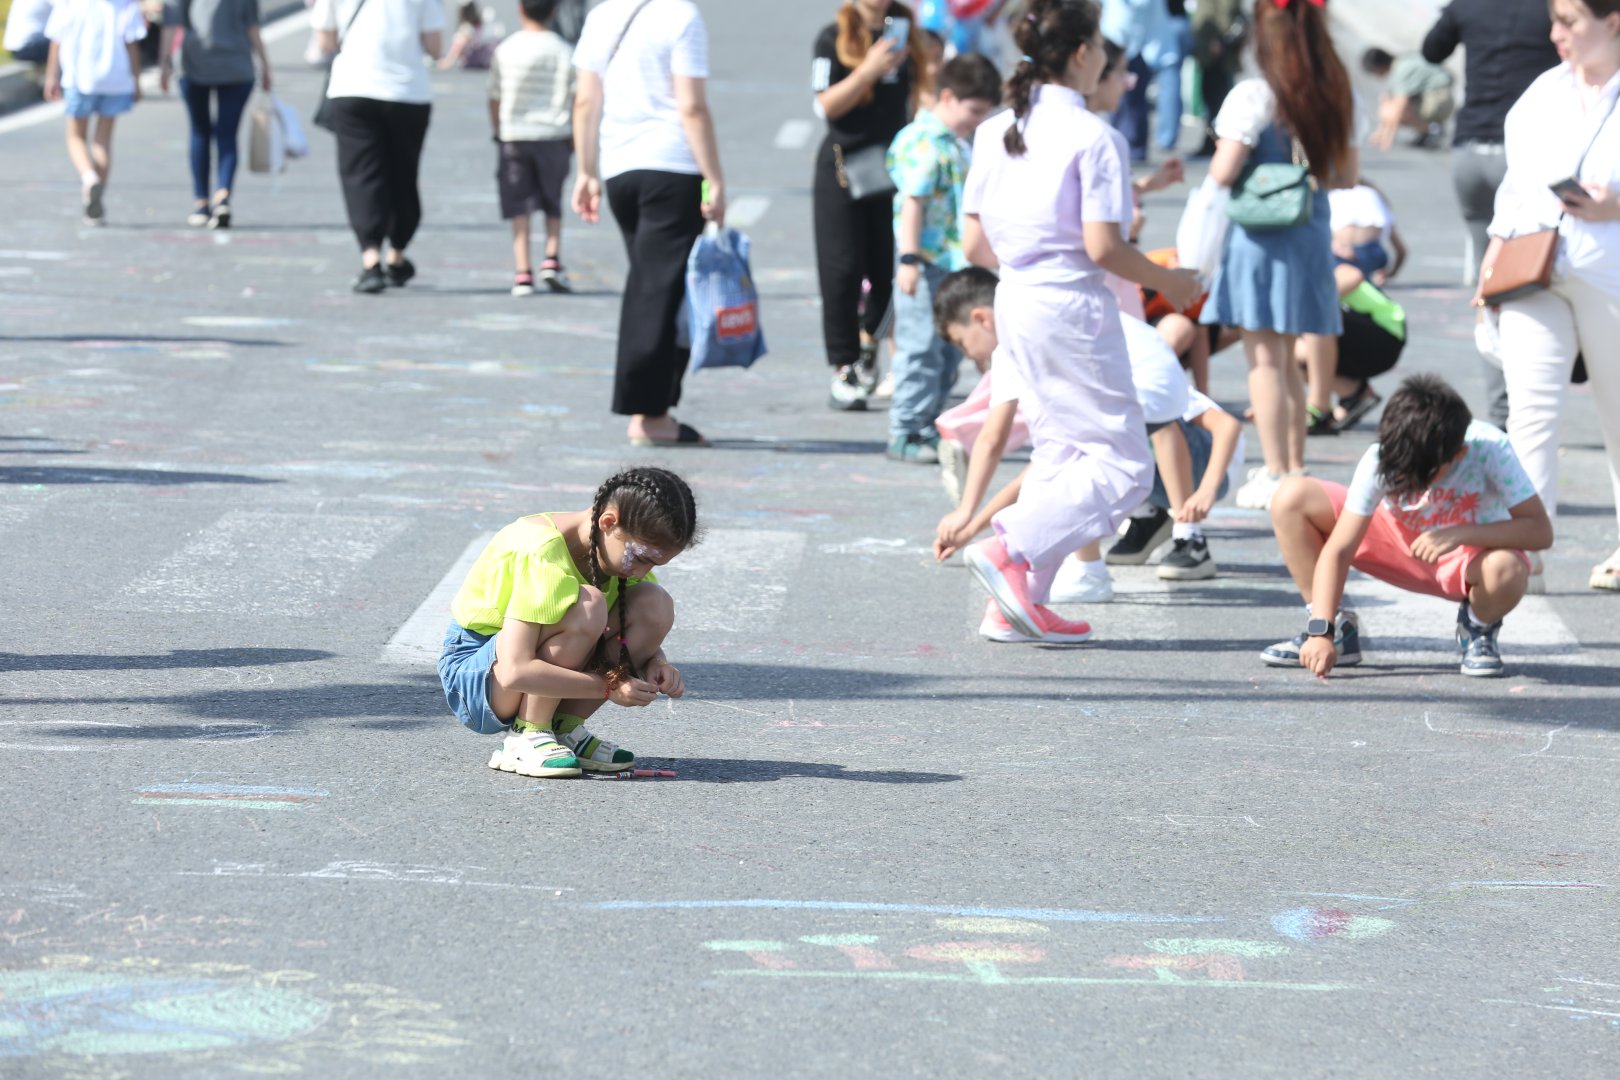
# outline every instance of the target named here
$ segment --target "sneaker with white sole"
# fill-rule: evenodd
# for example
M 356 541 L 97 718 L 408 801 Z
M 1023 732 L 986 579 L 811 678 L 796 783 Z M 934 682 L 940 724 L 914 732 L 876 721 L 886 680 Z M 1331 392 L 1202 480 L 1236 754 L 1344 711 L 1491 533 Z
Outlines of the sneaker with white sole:
M 870 388 L 863 383 L 854 365 L 846 365 L 836 369 L 832 377 L 829 393 L 829 406 L 835 410 L 854 412 L 867 410 L 871 393 Z
M 1029 596 L 1027 579 L 1029 568 L 1027 564 L 1013 560 L 998 535 L 963 550 L 963 559 L 969 569 L 990 594 L 1011 626 L 1029 638 L 1039 638 L 1043 632 L 1036 606 Z
M 1362 663 L 1359 634 L 1359 621 L 1353 612 L 1342 612 L 1339 617 L 1334 644 L 1338 655 L 1335 664 L 1339 667 L 1352 667 Z M 1266 665 L 1276 667 L 1300 667 L 1300 653 L 1307 637 L 1303 632 L 1292 639 L 1269 646 L 1260 653 L 1260 657 Z
M 558 713 L 553 720 L 552 733 L 556 740 L 574 754 L 580 769 L 587 772 L 620 772 L 633 768 L 636 760 L 633 752 L 594 736 L 584 725 L 586 720 L 576 715 Z
M 1058 604 L 1081 603 L 1106 603 L 1114 599 L 1113 579 L 1105 573 L 1099 576 L 1086 573 L 1080 561 L 1070 556 L 1064 560 L 1053 581 L 1048 602 Z
M 960 503 L 969 464 L 969 454 L 959 441 L 941 438 L 936 448 L 941 470 L 941 482 L 953 506 Z
M 1082 620 L 1066 620 L 1039 606 L 1034 609 L 1043 622 L 1041 636 L 1033 637 L 1014 629 L 1003 615 L 994 598 L 987 601 L 986 610 L 979 628 L 979 634 L 987 640 L 1004 643 L 1037 643 L 1077 644 L 1089 641 L 1092 630 L 1090 624 Z
M 1111 565 L 1141 565 L 1147 562 L 1155 550 L 1171 539 L 1174 524 L 1169 512 L 1155 506 L 1150 517 L 1133 517 L 1128 520 L 1126 531 L 1106 553 L 1105 562 Z
M 504 739 L 501 748 L 494 752 L 489 762 L 489 768 L 522 776 L 538 778 L 575 778 L 581 775 L 580 763 L 571 751 L 559 744 L 549 728 L 533 728 L 519 721 Z
M 1164 580 L 1181 581 L 1205 580 L 1216 576 L 1218 567 L 1209 552 L 1206 538 L 1199 535 L 1191 538 L 1173 540 L 1173 550 L 1164 557 L 1157 570 L 1157 577 Z
M 889 460 L 907 463 L 933 465 L 938 463 L 937 439 L 918 434 L 908 434 L 891 439 L 887 447 L 886 455 Z
M 1459 607 L 1456 633 L 1461 653 L 1460 673 L 1465 676 L 1476 677 L 1499 677 L 1505 673 L 1505 666 L 1500 655 L 1497 639 L 1502 624 L 1500 620 L 1486 627 L 1476 626 L 1468 616 L 1468 604 L 1464 600 Z
M 1271 502 L 1282 482 L 1282 477 L 1268 473 L 1263 465 L 1250 470 L 1246 482 L 1238 488 L 1233 499 L 1239 507 L 1250 509 L 1269 510 Z
M 539 272 L 539 279 L 552 293 L 567 294 L 573 291 L 566 272 L 559 260 L 555 258 L 547 258 L 542 261 Z

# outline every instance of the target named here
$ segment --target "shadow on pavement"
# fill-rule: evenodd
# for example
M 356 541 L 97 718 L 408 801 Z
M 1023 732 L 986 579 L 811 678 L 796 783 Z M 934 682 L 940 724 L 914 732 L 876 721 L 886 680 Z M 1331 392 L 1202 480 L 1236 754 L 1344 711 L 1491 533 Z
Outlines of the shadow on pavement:
M 216 335 L 192 336 L 181 337 L 158 335 L 95 334 L 73 334 L 69 335 L 0 335 L 0 342 L 32 342 L 74 344 L 82 344 L 112 342 L 134 344 L 169 345 L 228 345 L 236 347 L 256 347 L 275 348 L 286 347 L 292 343 L 270 339 L 227 338 Z
M 0 484 L 72 485 L 83 484 L 130 484 L 160 486 L 207 483 L 253 485 L 284 483 L 280 480 L 229 473 L 187 472 L 152 469 L 78 468 L 67 466 L 15 466 L 0 468 Z
M 837 764 L 792 761 L 683 758 L 637 759 L 638 766 L 673 769 L 678 775 L 673 778 L 663 778 L 662 782 L 739 783 L 760 783 L 792 778 L 825 779 L 890 784 L 931 784 L 962 781 L 963 777 L 957 774 L 895 770 L 861 771 Z M 646 782 L 661 782 L 654 778 Z
M 888 445 L 880 441 L 800 439 L 776 439 L 762 438 L 719 438 L 710 440 L 710 449 L 765 451 L 779 453 L 838 454 L 869 455 L 883 453 Z
M 92 670 L 120 671 L 190 668 L 248 667 L 275 664 L 301 663 L 332 658 L 335 654 L 324 650 L 261 648 L 173 650 L 166 655 L 24 654 L 0 652 L 0 672 Z

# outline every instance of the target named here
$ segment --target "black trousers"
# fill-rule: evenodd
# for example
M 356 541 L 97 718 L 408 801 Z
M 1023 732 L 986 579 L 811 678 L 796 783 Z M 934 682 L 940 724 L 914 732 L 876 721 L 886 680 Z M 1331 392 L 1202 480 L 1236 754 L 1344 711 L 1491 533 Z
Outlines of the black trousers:
M 332 126 L 337 139 L 338 166 L 349 223 L 362 249 L 380 248 L 385 239 L 395 250 L 404 251 L 414 236 L 422 217 L 418 180 L 419 164 L 432 106 L 353 97 L 331 99 Z
M 1200 66 L 1201 83 L 1207 133 L 1203 150 L 1213 154 L 1214 144 L 1213 127 L 1222 105 L 1234 86 L 1234 76 L 1222 60 Z
M 891 307 L 895 261 L 892 198 L 876 197 L 855 202 L 838 182 L 831 142 L 822 145 L 815 171 L 813 189 L 814 236 L 822 306 L 824 343 L 828 362 L 833 368 L 853 364 L 859 357 L 861 330 L 878 337 Z M 863 280 L 871 282 L 863 318 L 860 311 Z
M 637 169 L 614 177 L 606 182 L 607 201 L 624 238 L 629 265 L 622 304 L 612 410 L 619 415 L 662 416 L 678 404 L 690 350 L 677 342 L 677 323 L 685 297 L 685 273 L 689 255 L 704 226 L 701 208 L 701 176 Z

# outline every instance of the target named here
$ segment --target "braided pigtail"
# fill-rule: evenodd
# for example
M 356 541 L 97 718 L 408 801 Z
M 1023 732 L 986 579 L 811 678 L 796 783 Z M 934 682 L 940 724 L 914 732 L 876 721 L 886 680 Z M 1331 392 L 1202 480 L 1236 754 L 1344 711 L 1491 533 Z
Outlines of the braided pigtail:
M 652 467 L 637 467 L 620 472 L 601 484 L 592 503 L 590 536 L 591 555 L 589 571 L 592 585 L 605 592 L 609 575 L 617 581 L 615 605 L 620 625 L 616 660 L 608 655 L 606 638 L 598 648 L 595 666 L 612 684 L 640 676 L 627 647 L 629 567 L 633 560 L 628 551 L 616 574 L 607 570 L 600 517 L 611 506 L 618 515 L 618 531 L 628 542 L 643 543 L 675 553 L 693 546 L 699 539 L 695 499 L 688 485 L 671 471 Z
M 1016 118 L 1003 137 L 1008 155 L 1019 158 L 1027 152 L 1026 129 L 1036 89 L 1041 83 L 1062 81 L 1074 56 L 1083 44 L 1096 47 L 1101 17 L 1096 0 L 1033 0 L 1027 13 L 1015 23 L 1013 37 L 1023 54 L 1007 83 L 1006 98 Z

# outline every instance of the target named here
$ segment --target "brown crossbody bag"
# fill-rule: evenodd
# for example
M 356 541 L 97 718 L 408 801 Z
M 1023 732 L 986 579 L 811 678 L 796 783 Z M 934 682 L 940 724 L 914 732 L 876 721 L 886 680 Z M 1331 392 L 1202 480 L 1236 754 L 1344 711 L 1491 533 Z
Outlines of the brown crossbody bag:
M 1494 306 L 1527 296 L 1550 287 L 1555 266 L 1560 225 L 1565 215 L 1561 214 L 1555 226 L 1507 238 L 1498 247 L 1494 255 L 1487 255 L 1480 269 L 1480 284 L 1476 304 Z M 1586 159 L 1615 108 L 1615 100 L 1611 100 L 1608 109 L 1571 175 L 1578 177 Z

